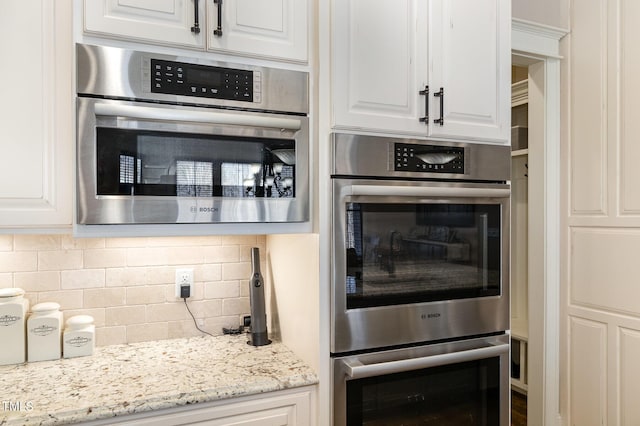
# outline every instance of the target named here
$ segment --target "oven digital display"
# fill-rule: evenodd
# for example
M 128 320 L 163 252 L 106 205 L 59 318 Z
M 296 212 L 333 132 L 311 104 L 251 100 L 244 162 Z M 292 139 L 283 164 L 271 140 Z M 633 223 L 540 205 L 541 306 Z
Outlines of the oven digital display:
M 253 71 L 209 66 L 170 61 L 151 59 L 150 64 L 151 68 L 150 73 L 151 93 L 158 93 L 239 101 L 248 102 L 259 101 L 259 92 L 254 92 L 254 82 L 259 82 L 260 74 Z

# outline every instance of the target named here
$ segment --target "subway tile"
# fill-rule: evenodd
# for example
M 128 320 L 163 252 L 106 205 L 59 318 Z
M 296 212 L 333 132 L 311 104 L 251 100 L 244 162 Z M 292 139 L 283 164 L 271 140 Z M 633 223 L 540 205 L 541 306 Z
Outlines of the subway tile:
M 83 259 L 84 263 L 84 268 L 106 268 L 123 267 L 127 266 L 127 257 L 125 249 L 120 249 L 112 248 L 108 249 L 89 249 L 85 250 Z
M 51 270 L 55 271 L 68 270 L 77 270 L 82 269 L 83 263 L 81 250 L 60 250 L 56 251 L 42 251 L 38 252 L 38 269 L 42 271 Z
M 218 245 L 221 237 L 215 236 L 191 236 L 189 237 L 166 237 L 148 238 L 148 247 L 188 247 L 199 246 Z
M 105 238 L 75 238 L 70 235 L 63 235 L 61 239 L 61 246 L 63 250 L 88 249 L 96 249 L 105 248 Z
M 156 286 L 126 287 L 126 305 L 149 304 L 164 302 L 166 298 L 165 293 L 165 285 L 154 285 Z
M 82 269 L 84 270 L 66 271 L 61 271 L 61 289 L 75 289 L 94 288 L 105 287 L 105 269 Z
M 12 235 L 0 235 L 0 252 L 9 251 L 13 251 L 13 246 L 14 236 Z
M 240 297 L 240 286 L 238 281 L 222 281 L 218 282 L 211 282 L 205 283 L 204 288 L 204 298 L 207 299 L 236 298 Z
M 14 282 L 16 287 L 24 289 L 26 291 L 40 292 L 45 291 L 53 291 L 61 289 L 61 274 L 57 271 L 41 271 L 39 272 L 16 272 L 14 275 Z
M 204 261 L 204 253 L 201 247 L 169 247 L 171 248 L 166 248 L 168 260 L 167 263 L 169 265 L 191 265 L 202 264 Z
M 248 245 L 250 246 L 258 243 L 258 239 L 256 235 L 226 235 L 220 237 L 220 245 Z
M 132 306 L 108 307 L 105 312 L 105 326 L 115 326 L 135 324 L 142 324 L 146 322 L 146 307 L 142 305 L 136 305 Z
M 159 266 L 168 264 L 168 250 L 163 247 L 161 248 L 127 248 L 127 266 Z
M 153 285 L 156 284 L 171 284 L 175 283 L 175 274 L 176 266 L 155 266 L 153 267 L 147 267 L 147 284 Z
M 141 286 L 148 283 L 148 268 L 144 267 L 139 267 L 135 268 L 108 268 L 105 272 L 105 285 L 108 287 L 118 287 Z
M 196 268 L 194 272 L 196 281 L 209 282 L 214 281 L 218 281 L 222 280 L 222 264 L 205 264 Z
M 83 308 L 83 290 L 59 290 L 59 291 L 37 292 L 37 303 L 50 302 L 55 302 L 61 304 L 61 310 L 78 309 Z
M 57 235 L 14 235 L 14 251 L 30 251 L 57 250 L 61 250 L 61 236 Z
M 5 272 L 7 273 L 0 273 L 0 288 L 9 288 L 14 287 L 13 280 L 13 274 L 9 272 Z M 18 287 L 20 286 L 15 286 Z
M 250 307 L 249 298 L 242 297 L 244 298 L 230 299 L 226 299 L 222 300 L 222 315 L 228 316 L 231 315 L 246 315 L 250 313 Z
M 0 272 L 15 272 L 38 271 L 38 252 L 0 252 Z
M 105 321 L 106 315 L 105 308 L 94 308 L 86 309 L 82 309 L 64 310 L 63 313 L 64 320 L 66 323 L 66 320 L 73 316 L 80 315 L 88 315 L 94 317 L 94 324 L 96 328 L 105 326 Z
M 153 323 L 153 322 L 174 321 L 187 319 L 189 315 L 186 307 L 181 300 L 174 303 L 154 304 L 146 306 L 146 322 Z
M 29 308 L 30 309 L 39 302 L 38 298 L 40 293 L 34 292 L 26 292 L 24 296 L 24 298 L 28 300 L 29 302 L 28 306 Z M 45 299 L 44 301 L 50 301 Z M 51 300 L 54 301 L 56 300 Z
M 88 289 L 84 290 L 83 303 L 83 308 L 112 307 L 125 305 L 126 295 L 126 289 L 122 286 L 117 288 L 110 288 Z
M 196 327 L 193 320 L 185 320 L 181 321 L 168 321 L 168 338 L 171 339 L 178 338 L 195 337 L 199 336 L 203 334 Z M 202 328 L 202 326 L 199 327 Z
M 202 300 L 190 303 L 190 308 L 196 318 L 207 318 L 221 316 L 222 314 L 222 308 L 223 300 Z
M 222 265 L 222 279 L 225 281 L 243 279 L 249 279 L 251 272 L 251 267 L 250 263 L 243 262 L 241 263 L 226 263 Z
M 235 262 L 239 262 L 241 258 L 240 255 L 240 246 L 227 245 L 223 246 L 213 246 L 204 248 L 204 263 L 218 263 Z
M 149 238 L 137 238 L 107 238 L 105 241 L 105 247 L 118 248 L 138 248 L 147 247 Z
M 126 338 L 126 326 L 116 326 L 114 327 L 102 327 L 96 328 L 96 346 L 103 346 L 123 344 L 127 343 Z
M 168 339 L 169 335 L 168 330 L 168 322 L 159 322 L 161 323 L 143 324 L 135 324 L 127 326 L 127 343 L 131 343 L 147 341 L 160 340 Z

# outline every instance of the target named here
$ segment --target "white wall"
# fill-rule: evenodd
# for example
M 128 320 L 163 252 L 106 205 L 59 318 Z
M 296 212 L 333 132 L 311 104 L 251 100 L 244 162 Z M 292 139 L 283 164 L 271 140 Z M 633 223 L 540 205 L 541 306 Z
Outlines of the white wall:
M 569 0 L 512 0 L 512 16 L 515 18 L 532 21 L 559 28 L 569 28 Z

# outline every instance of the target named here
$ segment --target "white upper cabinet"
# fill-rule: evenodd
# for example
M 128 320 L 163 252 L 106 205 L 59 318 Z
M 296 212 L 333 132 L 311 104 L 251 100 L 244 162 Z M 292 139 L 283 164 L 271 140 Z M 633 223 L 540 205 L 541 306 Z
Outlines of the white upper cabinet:
M 85 33 L 165 45 L 210 50 L 222 53 L 266 58 L 306 63 L 308 52 L 308 0 L 99 0 L 84 0 Z
M 382 0 L 334 0 L 333 10 L 332 71 L 333 124 L 336 129 L 355 129 L 414 136 L 488 141 L 508 143 L 510 128 L 510 2 L 501 0 L 400 0 L 391 2 Z
M 70 0 L 36 0 L 27 2 L 20 0 L 3 0 L 0 16 L 0 53 L 5 66 L 0 67 L 2 101 L 0 105 L 0 151 L 0 229 L 32 228 L 43 229 L 70 228 L 72 221 L 73 191 L 73 72 L 71 19 L 72 13 Z M 35 25 L 24 25 L 33 21 Z
M 303 62 L 307 62 L 307 0 L 207 0 L 209 29 L 207 33 L 208 41 L 208 48 L 212 50 L 255 56 L 263 56 Z
M 84 0 L 84 12 L 85 32 L 103 35 L 114 36 L 140 40 L 155 43 L 176 45 L 188 47 L 204 48 L 205 30 L 202 20 L 205 9 L 205 0 L 198 1 L 189 0 Z M 196 15 L 194 7 L 198 2 L 198 17 L 200 32 L 195 27 Z

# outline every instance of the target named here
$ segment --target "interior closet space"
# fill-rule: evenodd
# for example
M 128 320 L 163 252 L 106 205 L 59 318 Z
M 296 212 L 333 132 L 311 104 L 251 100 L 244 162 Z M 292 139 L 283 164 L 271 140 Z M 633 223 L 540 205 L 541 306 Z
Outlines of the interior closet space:
M 528 332 L 528 292 L 529 288 L 528 271 L 528 229 L 529 225 L 528 216 L 529 207 L 528 196 L 528 164 L 529 160 L 528 139 L 528 68 L 513 66 L 512 71 L 512 126 L 511 130 L 512 164 L 511 183 L 512 187 L 511 202 L 511 310 L 511 382 L 512 390 L 526 395 L 528 382 L 527 360 Z

